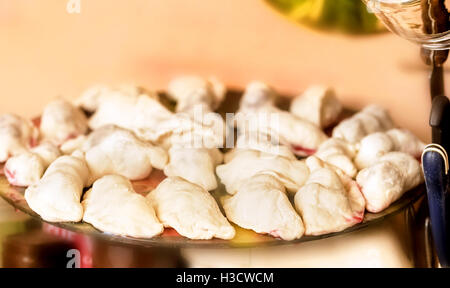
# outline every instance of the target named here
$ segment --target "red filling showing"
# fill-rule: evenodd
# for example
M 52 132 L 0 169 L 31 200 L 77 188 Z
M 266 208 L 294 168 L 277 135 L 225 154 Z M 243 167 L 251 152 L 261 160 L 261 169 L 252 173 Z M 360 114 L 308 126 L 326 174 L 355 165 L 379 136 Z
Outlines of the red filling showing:
M 31 138 L 29 142 L 29 146 L 32 148 L 37 146 L 39 143 L 38 139 L 32 138 Z
M 291 145 L 293 151 L 294 149 L 294 153 L 302 155 L 311 155 L 315 154 L 317 150 L 315 149 L 311 149 L 296 145 Z
M 358 223 L 362 221 L 363 221 L 364 218 L 363 215 L 360 214 L 358 215 L 353 216 L 353 220 L 357 222 Z
M 66 137 L 66 138 L 64 142 L 65 142 L 76 138 L 80 135 L 72 133 L 70 134 Z
M 136 192 L 145 196 L 149 192 L 157 187 L 166 177 L 163 172 L 162 170 L 154 169 L 153 169 L 151 173 L 146 179 L 133 181 L 132 182 L 133 187 Z
M 14 182 L 15 178 L 15 172 L 11 172 L 11 171 L 5 168 L 4 171 L 5 174 L 8 180 L 11 184 Z
M 358 188 L 361 192 L 362 194 L 363 188 L 362 190 L 362 186 L 360 186 L 355 180 L 355 183 Z
M 269 232 L 269 235 L 274 236 L 272 237 L 280 238 L 279 231 L 277 230 L 273 230 Z
M 37 117 L 32 119 L 32 123 L 38 128 L 40 127 L 41 121 L 41 117 Z
M 176 237 L 181 236 L 175 229 L 171 228 L 165 228 L 164 231 L 161 236 L 162 236 L 165 237 L 163 236 Z
M 358 215 L 354 215 L 350 218 L 345 218 L 346 221 L 352 223 L 359 223 L 363 221 L 364 217 L 364 213 L 363 212 L 361 213 L 356 214 Z

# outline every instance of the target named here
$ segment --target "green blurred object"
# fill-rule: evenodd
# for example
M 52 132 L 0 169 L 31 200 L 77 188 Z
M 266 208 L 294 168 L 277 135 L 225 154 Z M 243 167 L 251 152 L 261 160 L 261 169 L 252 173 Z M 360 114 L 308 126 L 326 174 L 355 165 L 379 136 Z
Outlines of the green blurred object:
M 365 4 L 360 0 L 265 0 L 289 18 L 295 21 L 305 25 L 323 30 L 336 31 L 353 34 L 363 34 L 376 33 L 386 31 L 384 27 L 378 20 L 374 14 L 368 12 Z

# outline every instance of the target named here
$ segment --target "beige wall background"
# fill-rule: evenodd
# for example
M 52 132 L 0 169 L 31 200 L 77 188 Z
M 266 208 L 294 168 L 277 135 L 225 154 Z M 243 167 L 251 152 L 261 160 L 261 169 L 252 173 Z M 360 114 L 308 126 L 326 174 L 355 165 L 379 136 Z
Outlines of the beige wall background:
M 418 47 L 386 32 L 382 35 L 358 37 L 325 34 L 305 29 L 281 16 L 261 0 L 116 0 L 81 0 L 81 14 L 69 14 L 66 10 L 67 0 L 0 0 L 0 112 L 12 112 L 27 116 L 39 114 L 46 102 L 58 96 L 73 98 L 89 85 L 101 82 L 111 84 L 130 82 L 157 89 L 164 88 L 170 78 L 181 73 L 193 73 L 206 76 L 215 75 L 232 87 L 243 87 L 248 82 L 256 79 L 266 81 L 283 93 L 298 93 L 312 83 L 322 83 L 334 86 L 343 102 L 350 107 L 359 108 L 368 103 L 374 102 L 388 107 L 399 125 L 411 129 L 425 140 L 429 138 L 428 113 L 430 107 L 427 84 L 427 67 L 420 62 Z

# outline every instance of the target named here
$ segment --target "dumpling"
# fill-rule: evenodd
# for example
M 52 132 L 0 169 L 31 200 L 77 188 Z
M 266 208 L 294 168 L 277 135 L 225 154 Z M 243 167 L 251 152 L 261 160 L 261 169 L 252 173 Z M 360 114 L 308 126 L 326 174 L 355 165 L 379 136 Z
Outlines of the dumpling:
M 55 160 L 48 168 L 39 182 L 28 187 L 25 191 L 25 198 L 30 208 L 41 216 L 44 220 L 52 222 L 76 222 L 81 221 L 83 214 L 83 209 L 80 200 L 84 187 L 90 186 L 89 170 L 84 159 L 78 155 L 75 156 L 62 156 Z
M 0 116 L 0 163 L 5 162 L 9 157 L 24 153 L 37 142 L 38 135 L 38 131 L 35 127 L 31 121 L 27 120 L 15 115 L 11 114 L 4 114 Z
M 362 110 L 351 117 L 342 121 L 333 129 L 332 136 L 335 138 L 343 139 L 350 143 L 356 143 L 366 136 L 372 133 L 386 131 L 394 127 L 393 121 L 386 110 L 376 105 L 369 105 Z
M 248 84 L 244 93 L 240 101 L 238 113 L 254 112 L 255 111 L 261 109 L 265 107 L 271 107 L 275 106 L 275 102 L 277 95 L 275 91 L 271 87 L 264 83 L 259 81 L 255 81 Z
M 237 191 L 237 187 L 242 180 L 247 179 L 259 173 L 270 174 L 282 182 L 289 192 L 295 193 L 305 182 L 308 177 L 309 172 L 304 162 L 297 160 L 293 160 L 286 158 L 251 150 L 237 152 L 240 153 L 229 162 L 225 164 L 217 166 L 216 172 L 221 181 L 225 186 L 228 193 L 234 195 Z
M 276 156 L 282 157 L 286 158 L 290 160 L 297 160 L 296 156 L 293 153 L 290 148 L 290 147 L 280 144 L 277 137 L 273 135 L 262 133 L 248 131 L 248 133 L 239 134 L 235 144 L 230 146 L 235 148 L 225 153 L 224 158 L 224 163 L 229 163 L 231 160 L 242 152 L 244 156 L 247 152 L 252 150 L 262 152 L 260 153 Z
M 386 132 L 381 132 L 370 134 L 362 139 L 359 145 L 359 150 L 354 161 L 359 169 L 363 169 L 375 163 L 380 157 L 389 152 L 396 151 L 407 153 L 416 158 L 419 159 L 424 148 L 425 144 L 409 131 L 404 129 L 392 129 Z
M 374 164 L 360 171 L 357 176 L 356 180 L 366 200 L 366 209 L 370 212 L 377 213 L 385 209 L 392 203 L 397 200 L 407 191 L 415 187 L 423 182 L 423 176 L 420 164 L 415 158 L 408 154 L 401 152 L 389 152 L 383 156 Z
M 226 89 L 224 85 L 214 78 L 206 79 L 196 76 L 182 76 L 174 79 L 169 83 L 168 92 L 168 96 L 177 102 L 176 107 L 176 113 L 174 119 L 162 125 L 164 127 L 168 127 L 172 126 L 175 129 L 163 128 L 163 130 L 173 130 L 171 134 L 164 142 L 159 144 L 168 149 L 173 145 L 182 143 L 187 148 L 222 148 L 226 133 L 226 125 L 221 115 L 213 112 L 221 103 L 225 97 Z M 175 123 L 182 121 L 181 125 Z
M 162 233 L 164 228 L 157 218 L 153 207 L 149 200 L 134 191 L 131 182 L 127 179 L 121 176 L 115 175 L 107 175 L 95 181 L 91 189 L 84 195 L 82 203 L 84 211 L 83 221 L 91 224 L 98 229 L 104 232 L 119 235 L 140 238 L 150 238 Z
M 390 138 L 393 143 L 394 151 L 398 151 L 410 154 L 410 155 L 419 160 L 426 145 L 416 136 L 410 131 L 405 129 L 392 129 L 385 132 Z
M 222 214 L 217 203 L 211 194 L 201 187 L 178 177 L 169 177 L 159 184 L 157 188 L 148 194 L 147 197 L 152 203 L 156 211 L 157 216 L 165 227 L 172 227 L 180 234 L 191 239 L 203 239 L 205 240 L 215 238 L 232 239 L 236 233 L 234 229 Z
M 38 155 L 28 152 L 26 152 L 12 157 L 8 159 L 5 165 L 4 170 L 5 175 L 8 181 L 12 185 L 22 187 L 26 187 L 36 183 L 40 180 L 45 170 L 42 159 Z
M 161 124 L 160 129 L 163 131 L 169 131 L 171 132 L 156 142 L 162 147 L 169 148 L 174 145 L 182 145 L 188 148 L 223 148 L 226 132 L 226 126 L 225 122 L 220 114 L 213 112 L 209 112 L 207 108 L 200 104 L 195 104 L 190 111 L 176 113 L 172 119 Z
M 292 114 L 298 117 L 309 121 L 322 128 L 328 127 L 336 122 L 341 113 L 343 108 L 342 105 L 336 97 L 334 90 L 328 87 L 320 85 L 315 85 L 308 88 L 304 93 L 297 97 L 291 102 L 290 111 Z
M 68 140 L 84 134 L 88 131 L 88 125 L 87 118 L 81 110 L 70 103 L 62 99 L 58 99 L 48 104 L 45 108 L 42 114 L 40 128 L 41 138 L 53 143 L 58 146 Z
M 112 93 L 104 100 L 100 101 L 96 111 L 90 119 L 89 124 L 90 128 L 94 130 L 104 126 L 112 124 L 132 131 L 139 136 L 150 141 L 155 141 L 170 131 L 158 131 L 158 126 L 163 122 L 173 117 L 173 114 L 156 99 L 147 95 L 140 95 L 136 97 L 130 97 L 121 93 Z
M 181 133 L 174 133 L 170 140 L 171 144 L 179 142 L 189 142 L 191 148 L 222 148 L 226 132 L 226 126 L 224 120 L 220 114 L 212 112 L 219 107 L 224 98 L 226 93 L 226 87 L 215 78 L 204 79 L 197 76 L 182 76 L 174 79 L 169 83 L 168 92 L 168 96 L 177 102 L 176 109 L 177 122 L 185 116 L 191 121 L 184 121 L 187 125 L 192 125 L 191 133 L 184 131 Z M 204 141 L 211 137 L 214 141 Z M 186 136 L 193 138 L 185 140 Z
M 380 157 L 389 152 L 393 150 L 394 146 L 389 136 L 385 133 L 381 132 L 377 132 L 364 137 L 361 141 L 359 145 L 359 150 L 357 154 L 355 159 L 355 163 L 360 171 L 378 161 Z
M 276 121 L 269 123 L 270 127 L 275 131 L 279 130 L 280 140 L 285 145 L 289 145 L 294 153 L 295 154 L 301 156 L 306 156 L 314 154 L 322 143 L 328 139 L 324 132 L 317 126 L 306 121 L 292 116 L 290 113 L 282 111 L 278 113 L 279 121 L 278 127 L 271 125 L 276 124 Z
M 49 142 L 44 142 L 30 149 L 30 152 L 34 153 L 40 157 L 43 163 L 45 169 L 53 162 L 59 157 L 61 156 L 61 152 L 59 148 L 55 145 Z
M 232 222 L 246 229 L 250 229 L 258 233 L 268 234 L 286 240 L 292 240 L 301 238 L 304 233 L 304 227 L 301 219 L 292 206 L 286 194 L 285 188 L 281 182 L 272 175 L 261 174 L 257 174 L 241 182 L 236 194 L 232 196 L 226 196 L 223 200 L 223 205 L 227 218 Z
M 118 94 L 111 94 L 105 101 L 101 101 L 96 111 L 89 121 L 89 126 L 94 130 L 107 125 L 115 125 L 119 127 L 133 131 L 139 137 L 147 141 L 157 143 L 169 137 L 177 137 L 176 142 L 186 141 L 186 138 L 200 137 L 201 141 L 208 147 L 219 147 L 223 145 L 224 137 L 224 130 L 216 131 L 217 121 L 210 121 L 209 116 L 205 120 L 203 116 L 200 121 L 194 121 L 190 115 L 179 114 L 175 114 L 170 111 L 155 98 L 147 95 L 141 95 L 137 97 L 129 97 Z M 213 120 L 217 120 L 217 115 L 213 115 Z
M 226 89 L 224 85 L 214 78 L 207 79 L 207 80 L 197 76 L 182 76 L 174 79 L 169 83 L 168 92 L 169 97 L 177 102 L 176 111 L 179 112 L 185 112 L 192 109 L 193 106 L 200 104 L 208 108 L 212 111 L 218 108 L 218 107 L 225 97 Z
M 119 97 L 126 97 L 137 98 L 139 95 L 146 94 L 140 87 L 132 85 L 122 85 L 117 88 L 112 88 L 106 85 L 95 85 L 89 88 L 82 93 L 80 97 L 75 100 L 75 104 L 80 107 L 84 110 L 92 113 L 97 110 L 100 105 L 111 97 L 115 97 L 116 94 Z M 149 96 L 157 97 L 155 93 L 149 93 Z
M 319 145 L 328 138 L 320 128 L 312 123 L 296 117 L 290 113 L 279 109 L 273 105 L 273 91 L 261 84 L 257 85 L 252 84 L 247 89 L 241 102 L 243 106 L 239 110 L 235 117 L 235 122 L 241 134 L 252 132 L 269 134 L 278 138 L 281 144 L 289 146 L 296 155 L 304 156 L 314 154 Z M 251 101 L 252 97 L 256 100 Z
M 380 162 L 390 162 L 396 165 L 396 166 L 402 173 L 404 180 L 405 178 L 404 187 L 405 191 L 412 189 L 420 184 L 424 181 L 422 168 L 419 161 L 410 155 L 402 152 L 390 152 L 380 158 Z
M 57 147 L 50 143 L 42 143 L 42 144 L 31 149 L 30 152 L 26 152 L 9 158 L 5 164 L 4 171 L 8 181 L 11 185 L 23 187 L 29 186 L 38 182 L 49 165 L 58 158 L 61 154 Z
M 341 231 L 363 221 L 365 205 L 365 200 L 355 181 L 338 169 L 326 165 L 318 158 L 311 156 L 306 161 L 311 173 L 306 183 L 295 195 L 294 201 L 296 209 L 300 214 L 304 222 L 306 235 L 319 235 Z
M 70 155 L 74 152 L 78 150 L 82 150 L 83 146 L 86 141 L 88 137 L 87 135 L 79 135 L 78 137 L 71 139 L 63 143 L 60 147 L 61 152 L 65 155 Z
M 237 138 L 234 151 L 243 150 L 254 150 L 283 157 L 294 160 L 297 158 L 292 152 L 290 148 L 284 145 L 280 144 L 277 138 L 272 135 L 267 134 L 248 131 L 248 133 L 239 134 Z
M 167 153 L 161 148 L 152 145 L 139 139 L 130 131 L 111 125 L 96 130 L 88 136 L 87 140 L 83 145 L 86 161 L 92 174 L 93 179 L 97 179 L 108 174 L 116 174 L 121 175 L 131 180 L 138 180 L 146 178 L 151 172 L 153 167 L 159 169 L 163 169 L 168 159 Z
M 169 177 L 178 176 L 190 182 L 198 185 L 208 191 L 214 190 L 218 187 L 215 173 L 215 169 L 223 160 L 223 154 L 216 148 L 211 149 L 201 148 L 197 149 L 193 148 L 186 148 L 174 146 L 169 149 L 169 161 L 168 165 L 164 167 L 164 174 Z
M 315 156 L 326 162 L 331 164 L 339 168 L 343 171 L 349 176 L 353 178 L 355 177 L 358 171 L 352 159 L 356 156 L 356 148 L 354 144 L 348 143 L 344 140 L 335 138 L 330 138 L 319 146 L 318 150 L 314 156 Z
M 370 115 L 376 118 L 378 122 L 378 126 L 384 131 L 394 128 L 394 124 L 392 119 L 388 111 L 384 108 L 374 104 L 365 107 L 362 111 L 364 113 L 368 115 Z

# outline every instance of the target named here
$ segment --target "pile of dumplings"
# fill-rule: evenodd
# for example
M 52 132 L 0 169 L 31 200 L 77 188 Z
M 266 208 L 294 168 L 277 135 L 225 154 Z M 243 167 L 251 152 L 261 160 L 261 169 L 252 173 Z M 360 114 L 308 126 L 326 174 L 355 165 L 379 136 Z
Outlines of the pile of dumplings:
M 140 238 L 150 238 L 162 234 L 165 228 L 174 228 L 180 235 L 192 239 L 233 239 L 236 231 L 231 224 L 286 240 L 294 240 L 306 235 L 318 235 L 341 231 L 363 221 L 365 211 L 376 213 L 385 209 L 405 193 L 424 181 L 419 159 L 425 144 L 410 132 L 396 127 L 387 111 L 379 106 L 371 105 L 336 125 L 330 138 L 323 130 L 338 123 L 343 109 L 333 90 L 323 86 L 313 86 L 292 100 L 289 112 L 275 106 L 277 93 L 263 82 L 252 82 L 247 86 L 232 121 L 226 121 L 215 111 L 225 98 L 226 87 L 215 78 L 205 79 L 194 76 L 183 76 L 170 81 L 167 96 L 177 104 L 173 112 L 161 103 L 157 93 L 132 86 L 111 87 L 99 85 L 90 88 L 73 102 L 57 99 L 46 106 L 38 124 L 11 114 L 0 115 L 0 163 L 4 163 L 4 173 L 11 185 L 25 188 L 25 198 L 30 208 L 48 222 L 87 222 L 105 233 Z M 135 191 L 132 182 L 148 178 L 153 169 L 162 170 L 167 178 L 145 196 Z M 227 193 L 218 202 L 210 193 L 223 184 Z M 237 139 L 228 148 L 227 129 L 237 129 Z M 275 115 L 276 121 L 267 120 L 261 115 Z M 191 139 L 198 139 L 195 146 Z

